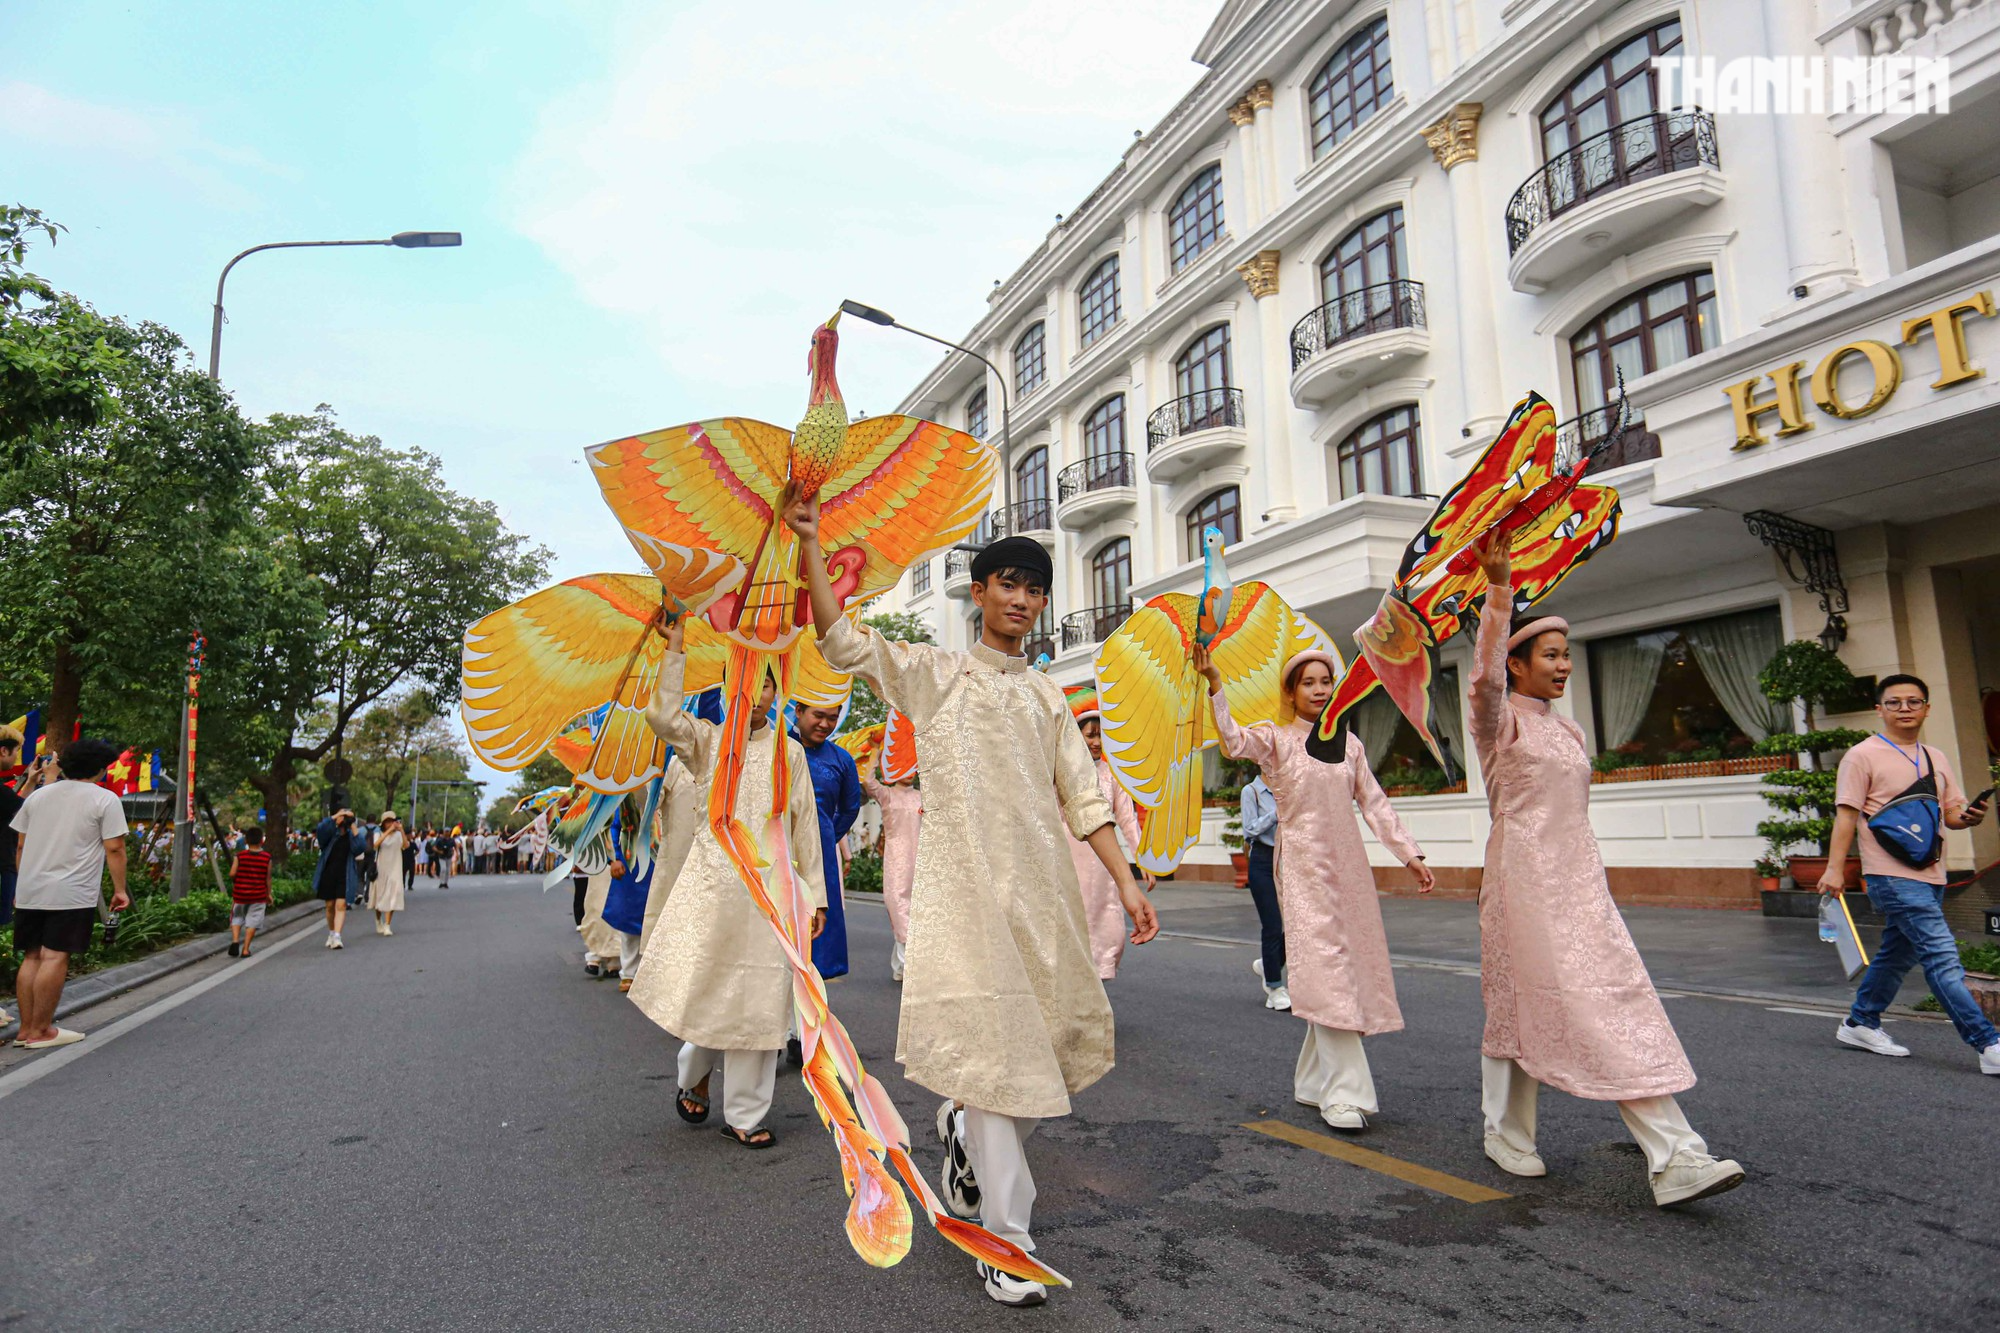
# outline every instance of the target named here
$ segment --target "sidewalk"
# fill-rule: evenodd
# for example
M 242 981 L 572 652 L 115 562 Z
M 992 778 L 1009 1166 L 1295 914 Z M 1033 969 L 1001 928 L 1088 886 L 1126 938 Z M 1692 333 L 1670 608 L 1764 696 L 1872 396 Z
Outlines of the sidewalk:
M 1844 979 L 1832 946 L 1820 942 L 1812 919 L 1767 918 L 1753 913 L 1655 907 L 1625 907 L 1620 909 L 1655 983 L 1662 989 L 1725 994 L 1846 1009 L 1853 1000 L 1853 984 Z M 1384 896 L 1379 900 L 1392 956 L 1401 961 L 1477 967 L 1479 963 L 1478 907 L 1474 901 Z M 1165 933 L 1257 945 L 1259 924 L 1247 891 L 1212 885 L 1162 883 L 1152 895 Z M 1928 993 L 1920 970 L 1913 970 L 1898 997 L 1898 1008 L 1912 1005 Z M 1863 928 L 1871 950 L 1878 932 Z

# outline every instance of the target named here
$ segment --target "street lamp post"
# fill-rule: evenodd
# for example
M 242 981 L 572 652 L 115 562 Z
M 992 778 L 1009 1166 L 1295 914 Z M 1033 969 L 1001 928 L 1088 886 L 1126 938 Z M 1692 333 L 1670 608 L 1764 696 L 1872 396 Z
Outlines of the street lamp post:
M 392 246 L 409 249 L 458 247 L 462 244 L 461 232 L 405 231 L 383 239 L 310 241 L 267 243 L 251 247 L 239 253 L 224 267 L 219 278 L 213 313 L 209 374 L 212 380 L 219 380 L 219 356 L 224 316 L 223 296 L 227 277 L 235 265 L 247 256 L 260 251 L 284 248 L 369 246 Z
M 1010 531 L 1014 520 L 1011 482 L 1012 478 L 1010 449 L 1011 437 L 1010 398 L 1004 374 L 987 358 L 971 348 L 900 323 L 885 311 L 851 300 L 844 300 L 841 305 L 842 312 L 882 326 L 896 328 L 965 354 L 977 360 L 991 370 L 999 386 L 1002 402 L 1002 419 L 1000 453 L 1003 489 L 1003 514 Z

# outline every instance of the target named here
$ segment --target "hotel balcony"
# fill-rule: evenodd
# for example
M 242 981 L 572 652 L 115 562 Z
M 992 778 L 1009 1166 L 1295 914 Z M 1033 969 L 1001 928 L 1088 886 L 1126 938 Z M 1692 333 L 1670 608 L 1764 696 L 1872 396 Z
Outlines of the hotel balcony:
M 1212 389 L 1174 399 L 1153 412 L 1148 419 L 1148 453 L 1145 466 L 1149 480 L 1163 485 L 1189 472 L 1200 470 L 1224 458 L 1236 456 L 1248 445 L 1243 393 L 1240 389 L 1227 387 Z
M 1061 623 L 1061 650 L 1066 654 L 1083 649 L 1092 649 L 1110 637 L 1132 614 L 1132 607 L 1128 604 L 1092 607 L 1063 616 Z
M 1004 537 L 1017 536 L 1027 537 L 1053 550 L 1055 539 L 1053 518 L 1054 506 L 1046 496 L 1018 500 L 1011 506 L 988 513 L 975 533 L 974 541 L 982 546 Z
M 1557 459 L 1572 459 L 1580 453 L 1605 446 L 1592 463 L 1590 471 L 1594 475 L 1631 464 L 1660 458 L 1660 438 L 1646 429 L 1643 416 L 1635 408 L 1622 438 L 1606 446 L 1617 421 L 1618 407 L 1614 404 L 1596 408 L 1558 424 L 1556 454 Z
M 943 591 L 947 597 L 968 601 L 970 597 L 971 578 L 969 570 L 971 553 L 960 549 L 950 549 L 944 556 Z
M 1718 202 L 1724 193 L 1713 116 L 1699 110 L 1650 114 L 1622 123 L 1549 160 L 1519 187 L 1506 209 L 1510 284 L 1517 290 L 1534 295 L 1565 274 L 1602 256 L 1619 253 L 1637 238 L 1677 214 Z
M 1347 294 L 1316 309 L 1295 325 L 1291 334 L 1291 396 L 1301 408 L 1318 408 L 1340 395 L 1371 384 L 1396 372 L 1400 365 L 1429 351 L 1423 284 L 1400 280 L 1371 286 Z
M 1064 468 L 1058 475 L 1057 519 L 1064 528 L 1074 531 L 1083 529 L 1110 513 L 1133 506 L 1137 499 L 1137 469 L 1135 456 L 1127 451 L 1093 456 Z

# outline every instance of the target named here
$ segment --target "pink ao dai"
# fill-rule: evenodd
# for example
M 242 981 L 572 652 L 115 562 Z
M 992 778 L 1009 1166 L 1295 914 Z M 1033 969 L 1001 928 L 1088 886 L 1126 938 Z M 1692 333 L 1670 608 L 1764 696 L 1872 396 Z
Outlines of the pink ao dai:
M 1283 918 L 1287 958 L 1286 979 L 1295 1016 L 1328 1028 L 1371 1035 L 1401 1030 L 1404 1025 L 1395 994 L 1389 953 L 1372 871 L 1356 817 L 1356 804 L 1381 843 L 1404 864 L 1422 854 L 1373 776 L 1360 742 L 1349 734 L 1346 760 L 1331 765 L 1309 756 L 1305 746 L 1315 723 L 1299 718 L 1282 727 L 1266 722 L 1243 729 L 1232 718 L 1224 695 L 1210 698 L 1222 749 L 1228 756 L 1256 762 L 1279 810 L 1274 876 Z
M 882 840 L 882 867 L 884 900 L 890 917 L 894 939 L 899 943 L 907 943 L 908 919 L 911 890 L 914 881 L 923 797 L 916 788 L 906 785 L 889 786 L 863 776 L 861 782 L 864 792 L 881 808 L 883 825 Z
M 1113 878 L 1089 844 L 1069 837 L 1069 847 L 1083 901 L 1091 953 L 1101 980 L 1115 979 L 1128 938 L 1127 917 Z M 1136 808 L 1129 794 L 1118 785 L 1107 762 L 1096 761 L 1099 789 L 1112 810 L 1116 827 L 1128 852 L 1137 848 L 1141 837 Z
M 1512 589 L 1494 586 L 1485 599 L 1469 690 L 1469 724 L 1483 771 L 1492 819 L 1480 898 L 1482 992 L 1486 1011 L 1482 1050 L 1487 1057 L 1515 1060 L 1534 1079 L 1583 1098 L 1624 1101 L 1677 1093 L 1692 1086 L 1696 1078 L 1610 892 L 1588 813 L 1591 767 L 1581 731 L 1573 721 L 1551 713 L 1547 702 L 1514 694 L 1507 689 L 1506 653 Z

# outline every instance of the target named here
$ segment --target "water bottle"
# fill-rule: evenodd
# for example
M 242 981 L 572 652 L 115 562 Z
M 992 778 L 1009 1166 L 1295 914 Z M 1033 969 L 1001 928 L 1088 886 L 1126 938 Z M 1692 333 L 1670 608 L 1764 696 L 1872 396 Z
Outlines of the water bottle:
M 1831 898 L 1822 900 L 1819 911 L 1818 922 L 1819 939 L 1823 942 L 1834 943 L 1838 941 L 1838 932 L 1834 916 L 1840 906 Z
M 115 942 L 117 936 L 121 913 L 115 910 L 108 913 L 103 923 L 101 947 L 110 948 Z

